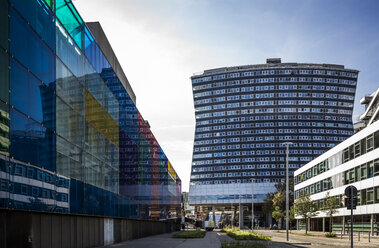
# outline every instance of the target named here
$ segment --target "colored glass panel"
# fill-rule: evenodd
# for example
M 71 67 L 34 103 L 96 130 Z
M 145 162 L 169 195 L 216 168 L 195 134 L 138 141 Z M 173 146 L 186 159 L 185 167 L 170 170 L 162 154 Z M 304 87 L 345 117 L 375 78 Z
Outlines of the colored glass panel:
M 10 93 L 11 104 L 17 108 L 17 109 L 31 117 L 42 124 L 44 120 L 42 106 L 42 92 L 47 86 L 43 84 L 36 78 L 30 73 L 26 70 L 18 63 L 11 59 L 10 82 Z
M 176 173 L 173 167 L 169 161 L 168 162 L 168 171 L 173 180 L 176 181 L 177 174 Z
M 11 18 L 10 19 L 10 53 L 22 64 L 28 69 L 38 78 L 47 85 L 51 83 L 55 82 L 55 57 L 53 53 L 30 28 L 18 14 L 11 7 L 10 14 Z
M 55 19 L 53 14 L 46 3 L 42 0 L 10 0 L 14 7 L 26 21 L 42 39 L 43 41 L 47 43 L 49 47 L 53 50 L 55 49 Z
M 5 102 L 9 102 L 9 58 L 7 53 L 5 53 L 1 48 L 0 51 L 0 100 L 4 101 Z
M 65 28 L 68 32 L 77 45 L 81 48 L 85 47 L 84 46 L 84 26 L 83 21 L 80 17 L 75 8 L 69 0 L 56 0 L 56 15 L 60 22 Z
M 42 126 L 38 123 L 28 118 L 24 115 L 13 109 L 10 110 L 10 138 L 11 142 L 10 149 L 10 156 L 22 161 L 47 169 L 51 171 L 55 171 L 55 136 L 52 131 Z
M 86 89 L 85 94 L 85 118 L 88 122 L 106 137 L 116 146 L 118 147 L 119 145 L 118 131 L 119 127 L 116 121 L 111 117 L 109 113 L 104 110 L 104 109 Z
M 9 110 L 9 106 L 0 101 L 0 154 L 7 156 L 9 156 L 10 141 L 9 132 L 10 131 L 9 127 L 10 123 Z
M 8 46 L 9 30 L 9 20 L 8 16 L 9 10 L 8 1 L 6 0 L 1 0 L 1 4 L 2 6 L 0 9 L 0 46 L 4 48 L 6 50 L 8 50 Z

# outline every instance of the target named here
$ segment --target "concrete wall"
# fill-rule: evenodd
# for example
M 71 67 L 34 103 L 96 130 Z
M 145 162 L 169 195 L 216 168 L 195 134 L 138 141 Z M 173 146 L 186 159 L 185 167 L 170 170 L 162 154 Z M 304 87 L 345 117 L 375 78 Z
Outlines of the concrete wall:
M 119 219 L 61 214 L 52 214 L 20 211 L 0 210 L 0 247 L 5 247 L 9 248 L 18 247 L 44 248 L 89 247 L 95 247 L 158 234 L 175 231 L 180 229 L 180 222 Z

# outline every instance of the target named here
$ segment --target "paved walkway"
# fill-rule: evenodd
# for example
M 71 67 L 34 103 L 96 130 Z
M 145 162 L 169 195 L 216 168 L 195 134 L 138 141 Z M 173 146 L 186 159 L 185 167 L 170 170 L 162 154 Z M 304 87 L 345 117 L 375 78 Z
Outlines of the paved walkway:
M 303 236 L 304 231 L 292 231 L 292 234 L 290 234 L 288 244 L 292 245 L 292 247 L 308 247 L 317 248 L 328 247 L 335 248 L 350 247 L 350 242 L 348 236 L 344 236 L 341 241 L 340 237 L 334 238 L 326 238 L 322 232 L 308 232 L 314 236 Z M 357 248 L 370 248 L 379 247 L 379 241 L 378 237 L 371 238 L 371 242 L 369 244 L 367 235 L 361 235 L 359 242 L 357 236 L 354 237 L 354 247 Z M 285 231 L 279 231 L 281 232 L 266 230 L 259 230 L 258 232 L 263 234 L 263 235 L 271 237 L 273 242 L 286 242 L 286 235 Z
M 133 240 L 108 246 L 107 248 L 163 248 L 200 248 L 204 247 L 209 248 L 221 248 L 221 243 L 216 232 L 207 232 L 205 237 L 201 239 L 177 239 L 172 238 L 174 233 L 170 233 L 166 234 L 152 236 L 144 238 Z
M 175 239 L 171 237 L 175 234 L 174 233 L 170 233 L 143 238 L 107 246 L 107 248 L 185 248 L 220 248 L 222 243 L 237 242 L 225 234 L 226 233 L 215 232 L 207 232 L 205 237 L 202 239 Z M 290 241 L 286 243 L 286 236 L 285 231 L 277 232 L 278 231 L 260 230 L 258 232 L 266 236 L 271 237 L 272 241 L 239 241 L 242 242 L 262 242 L 269 248 L 322 248 L 326 247 L 331 248 L 337 248 L 350 247 L 350 242 L 346 235 L 342 240 L 339 238 L 327 238 L 323 236 L 323 233 L 310 232 L 314 236 L 306 236 L 300 235 L 304 232 L 297 232 L 290 234 Z M 368 243 L 367 237 L 362 235 L 360 243 L 357 240 L 357 235 L 354 239 L 354 248 L 370 248 L 379 247 L 379 238 L 375 237 L 371 239 L 371 243 Z

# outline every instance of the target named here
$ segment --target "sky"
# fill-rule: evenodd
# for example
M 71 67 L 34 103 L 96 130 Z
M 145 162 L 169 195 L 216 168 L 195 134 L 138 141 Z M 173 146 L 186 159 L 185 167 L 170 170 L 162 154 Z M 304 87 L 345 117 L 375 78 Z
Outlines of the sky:
M 379 1 L 372 0 L 144 0 L 72 0 L 85 21 L 99 21 L 102 26 L 137 97 L 137 107 L 145 120 L 149 121 L 153 133 L 182 180 L 183 191 L 188 191 L 190 175 L 195 124 L 192 90 L 190 78 L 193 74 L 208 69 L 221 67 L 265 63 L 266 58 L 280 57 L 284 62 L 342 64 L 347 68 L 360 70 L 358 79 L 353 118 L 356 122 L 364 109 L 358 102 L 363 96 L 371 93 L 379 87 Z

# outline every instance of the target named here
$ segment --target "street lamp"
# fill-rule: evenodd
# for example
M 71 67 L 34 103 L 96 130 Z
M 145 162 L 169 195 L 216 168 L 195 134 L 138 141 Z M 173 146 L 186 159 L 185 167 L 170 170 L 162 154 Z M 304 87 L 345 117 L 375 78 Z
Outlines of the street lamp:
M 289 170 L 288 166 L 289 150 L 289 146 L 293 144 L 292 142 L 285 142 L 282 144 L 286 145 L 286 240 L 289 241 Z
M 252 186 L 252 232 L 254 228 L 254 178 L 251 178 Z
M 241 218 L 241 182 L 239 185 L 240 189 L 239 190 L 239 229 L 241 230 L 243 227 L 243 218 Z

